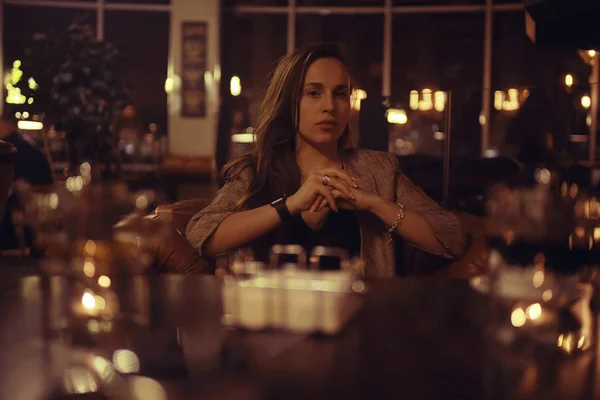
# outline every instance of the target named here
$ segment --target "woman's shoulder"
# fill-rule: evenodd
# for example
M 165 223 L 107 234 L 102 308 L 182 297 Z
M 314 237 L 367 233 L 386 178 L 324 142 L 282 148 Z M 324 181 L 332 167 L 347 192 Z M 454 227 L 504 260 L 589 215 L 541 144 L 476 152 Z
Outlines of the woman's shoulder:
M 245 155 L 231 162 L 224 167 L 222 171 L 222 175 L 226 182 L 229 181 L 240 180 L 248 184 L 253 178 L 255 173 L 256 167 L 255 157 L 251 155 Z
M 354 149 L 349 152 L 350 156 L 357 166 L 375 169 L 380 169 L 382 168 L 386 170 L 391 169 L 398 169 L 398 162 L 395 155 L 386 151 L 379 151 L 367 149 Z

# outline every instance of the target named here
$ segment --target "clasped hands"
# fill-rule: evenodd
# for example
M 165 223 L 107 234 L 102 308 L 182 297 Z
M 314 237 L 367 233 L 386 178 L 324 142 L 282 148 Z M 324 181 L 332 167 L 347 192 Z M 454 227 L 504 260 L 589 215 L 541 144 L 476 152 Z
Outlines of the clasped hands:
M 286 204 L 291 214 L 294 215 L 306 211 L 317 212 L 330 209 L 337 211 L 340 209 L 353 210 L 370 210 L 374 203 L 379 197 L 375 194 L 359 187 L 355 179 L 343 170 L 332 168 L 324 168 L 320 169 L 313 169 L 305 176 L 302 184 L 298 191 L 286 199 Z

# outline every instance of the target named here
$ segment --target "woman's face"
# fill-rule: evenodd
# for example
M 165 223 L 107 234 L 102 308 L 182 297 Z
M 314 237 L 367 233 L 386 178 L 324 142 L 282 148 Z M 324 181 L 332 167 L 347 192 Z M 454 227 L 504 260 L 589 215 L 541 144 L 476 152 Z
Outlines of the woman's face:
M 321 147 L 327 144 L 337 144 L 337 140 L 341 136 L 349 121 L 351 109 L 350 96 L 350 78 L 346 66 L 336 58 L 321 58 L 311 64 L 306 73 L 300 100 L 299 115 L 299 139 L 304 141 L 316 147 Z

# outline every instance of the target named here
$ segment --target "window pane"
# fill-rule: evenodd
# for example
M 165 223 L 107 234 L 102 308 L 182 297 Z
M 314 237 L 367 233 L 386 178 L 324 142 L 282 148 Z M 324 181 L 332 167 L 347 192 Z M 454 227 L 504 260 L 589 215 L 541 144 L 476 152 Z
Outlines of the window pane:
M 475 156 L 479 154 L 479 140 L 481 129 L 479 122 L 482 95 L 481 91 L 482 81 L 484 20 L 482 14 L 443 14 L 397 15 L 393 21 L 392 64 L 392 91 L 391 106 L 405 111 L 407 115 L 407 123 L 395 129 L 393 140 L 401 138 L 406 148 L 393 151 L 407 155 L 413 153 L 423 153 L 438 156 L 442 156 L 445 121 L 446 97 L 443 91 L 451 91 L 452 153 Z
M 96 14 L 87 10 L 32 6 L 22 6 L 4 5 L 4 20 L 2 25 L 3 33 L 3 60 L 5 72 L 9 72 L 15 61 L 23 59 L 27 48 L 33 45 L 33 36 L 37 33 L 43 33 L 47 34 L 53 31 L 62 36 L 71 24 L 79 21 L 90 26 L 92 32 L 96 32 Z M 58 65 L 60 55 L 57 54 L 53 64 Z M 7 107 L 6 110 L 11 112 L 16 107 Z M 1 93 L 6 93 L 6 87 L 2 86 Z M 2 95 L 3 102 L 6 95 Z M 43 107 L 38 101 L 38 106 Z
M 86 10 L 69 9 L 50 7 L 5 5 L 4 11 L 3 32 L 4 41 L 3 46 L 3 53 L 5 66 L 11 66 L 13 61 L 22 57 L 24 51 L 32 42 L 34 33 L 46 33 L 52 30 L 59 32 L 65 31 L 74 21 L 80 20 L 92 27 L 94 32 L 96 29 L 96 13 Z
M 379 7 L 384 5 L 384 0 L 297 0 L 297 6 L 344 6 L 348 7 L 359 6 L 364 6 Z
M 225 7 L 229 7 L 237 5 L 260 6 L 260 5 L 275 6 L 288 6 L 288 0 L 223 0 L 222 4 Z
M 582 103 L 582 97 L 590 95 L 589 77 L 591 72 L 588 53 L 572 49 L 537 45 L 526 36 L 524 16 L 522 12 L 496 13 L 494 24 L 493 49 L 492 90 L 488 93 L 491 99 L 492 107 L 490 145 L 502 154 L 523 158 L 525 148 L 546 142 L 542 137 L 551 133 L 555 149 L 562 149 L 563 155 L 576 159 L 585 158 L 587 149 L 587 137 L 589 128 L 586 122 L 589 110 Z M 573 144 L 571 135 L 575 135 L 578 144 Z
M 547 86 L 556 85 L 560 80 L 560 75 L 570 72 L 577 75 L 589 73 L 589 68 L 578 54 L 576 49 L 559 48 L 537 45 L 530 40 L 526 34 L 524 12 L 504 12 L 494 15 L 493 56 L 493 87 L 507 87 L 512 85 L 523 86 Z M 581 76 L 583 80 L 587 81 L 587 77 Z
M 327 16 L 315 15 L 299 15 L 297 23 L 297 35 L 296 46 L 300 46 L 320 42 L 330 42 L 337 43 L 343 50 L 351 67 L 355 80 L 354 85 L 376 96 L 381 96 L 382 77 L 383 31 L 383 15 L 331 15 Z
M 167 74 L 168 52 L 170 29 L 169 14 L 157 12 L 107 11 L 105 15 L 105 34 L 106 40 L 112 42 L 118 47 L 125 57 L 124 68 L 124 80 L 130 88 L 132 102 L 141 123 L 145 124 L 156 123 L 160 132 L 166 132 L 167 126 L 167 98 L 164 87 Z
M 261 96 L 267 83 L 267 79 L 279 59 L 286 54 L 287 38 L 287 15 L 266 15 L 262 14 L 238 15 L 231 13 L 224 13 L 222 21 L 223 25 L 223 31 L 221 52 L 222 62 L 222 78 L 221 92 L 223 101 L 219 111 L 219 137 L 217 147 L 217 167 L 219 171 L 228 159 L 234 159 L 250 150 L 253 145 L 236 137 L 252 136 L 252 132 L 245 132 L 246 128 L 255 127 L 257 122 Z M 230 83 L 233 76 L 238 77 L 241 85 L 241 92 L 236 96 L 232 96 Z
M 106 3 L 121 3 L 134 4 L 132 3 L 139 4 L 149 4 L 153 5 L 160 4 L 170 4 L 172 0 L 105 0 Z
M 286 47 L 287 17 L 282 15 L 255 15 L 239 16 L 225 13 L 224 20 L 224 32 L 222 48 L 224 88 L 229 93 L 229 83 L 232 76 L 240 77 L 241 89 L 241 95 L 237 98 L 246 100 L 249 114 L 245 119 L 251 119 L 243 123 L 253 124 L 255 121 L 258 104 L 269 74 L 274 68 L 278 60 L 286 54 Z
M 73 2 L 85 2 L 92 3 L 97 2 L 97 0 L 66 0 L 64 1 Z M 50 3 L 54 2 L 55 3 L 58 1 L 56 0 L 39 0 L 42 1 Z
M 410 5 L 414 6 L 435 5 L 443 6 L 460 5 L 481 5 L 485 4 L 485 0 L 393 0 L 393 4 L 397 6 L 406 6 Z

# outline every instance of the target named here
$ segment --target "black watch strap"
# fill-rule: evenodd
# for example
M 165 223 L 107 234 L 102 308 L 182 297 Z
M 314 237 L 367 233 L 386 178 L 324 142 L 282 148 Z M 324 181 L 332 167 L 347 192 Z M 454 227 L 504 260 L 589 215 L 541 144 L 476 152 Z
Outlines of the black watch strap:
M 292 217 L 285 203 L 286 197 L 287 196 L 284 196 L 270 203 L 271 206 L 274 207 L 278 214 L 282 222 L 284 222 L 289 221 Z

